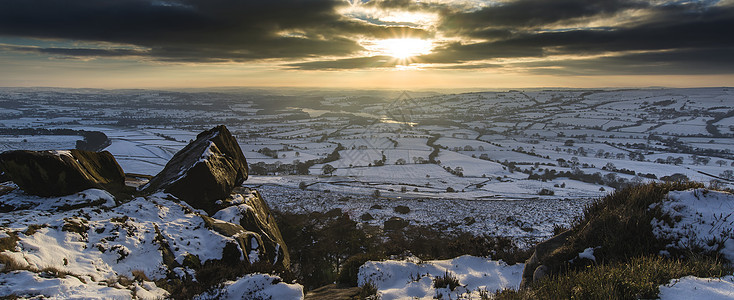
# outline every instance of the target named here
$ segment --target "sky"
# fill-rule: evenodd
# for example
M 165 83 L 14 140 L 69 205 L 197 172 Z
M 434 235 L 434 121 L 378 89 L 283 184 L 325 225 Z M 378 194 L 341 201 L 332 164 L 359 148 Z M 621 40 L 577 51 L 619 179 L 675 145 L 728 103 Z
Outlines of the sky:
M 1 0 L 0 5 L 0 86 L 33 86 L 115 88 L 177 88 L 234 86 L 417 89 L 561 87 L 581 88 L 665 86 L 672 87 L 733 86 L 734 77 L 734 0 L 709 1 L 623 0 L 369 0 Z

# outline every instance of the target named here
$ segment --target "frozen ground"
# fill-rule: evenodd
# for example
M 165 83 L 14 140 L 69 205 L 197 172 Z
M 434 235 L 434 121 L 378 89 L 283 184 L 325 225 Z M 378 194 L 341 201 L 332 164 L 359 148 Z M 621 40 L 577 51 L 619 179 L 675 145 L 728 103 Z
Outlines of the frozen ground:
M 551 236 L 555 225 L 568 227 L 575 216 L 580 215 L 584 207 L 590 200 L 577 199 L 571 200 L 554 199 L 532 200 L 480 200 L 421 198 L 374 197 L 357 194 L 346 194 L 333 192 L 307 191 L 279 186 L 261 185 L 252 187 L 257 188 L 271 207 L 276 210 L 294 213 L 325 212 L 337 208 L 350 215 L 353 220 L 360 220 L 363 214 L 370 214 L 375 219 L 361 222 L 374 225 L 380 225 L 390 217 L 397 216 L 409 221 L 414 225 L 424 225 L 447 231 L 464 231 L 479 235 L 483 234 L 512 237 L 522 246 L 528 246 Z M 406 215 L 394 212 L 394 208 L 400 205 L 407 206 L 411 209 Z M 246 182 L 245 186 L 251 186 Z

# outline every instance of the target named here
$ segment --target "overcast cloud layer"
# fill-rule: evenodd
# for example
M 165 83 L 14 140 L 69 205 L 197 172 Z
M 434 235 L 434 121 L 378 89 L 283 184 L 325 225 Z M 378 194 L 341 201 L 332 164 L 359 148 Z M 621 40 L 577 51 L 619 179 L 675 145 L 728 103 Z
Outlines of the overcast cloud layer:
M 196 0 L 151 1 L 147 0 L 2 0 L 0 4 L 0 37 L 40 39 L 39 43 L 32 45 L 0 41 L 0 51 L 8 53 L 34 53 L 51 57 L 76 58 L 115 57 L 168 62 L 240 62 L 270 60 L 284 68 L 308 70 L 332 70 L 384 68 L 413 62 L 425 68 L 451 69 L 512 68 L 538 74 L 734 74 L 734 38 L 731 33 L 734 28 L 734 1 L 546 0 L 523 0 L 492 2 L 417 2 L 409 0 L 376 0 L 355 5 L 342 0 L 270 0 L 266 1 Z M 385 55 L 368 51 L 360 41 L 385 39 L 398 37 L 433 39 L 436 46 L 432 53 L 412 58 L 410 62 L 400 61 Z M 380 21 L 378 14 L 419 13 L 436 16 L 433 24 Z

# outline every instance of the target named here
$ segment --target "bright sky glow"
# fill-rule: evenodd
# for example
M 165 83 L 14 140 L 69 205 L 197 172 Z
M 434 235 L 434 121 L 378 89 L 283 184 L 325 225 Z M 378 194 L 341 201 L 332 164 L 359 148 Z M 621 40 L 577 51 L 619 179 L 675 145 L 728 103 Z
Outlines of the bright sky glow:
M 375 41 L 374 50 L 382 55 L 387 55 L 399 59 L 407 59 L 416 56 L 430 53 L 433 46 L 431 42 L 427 40 L 415 39 L 387 39 L 383 40 Z

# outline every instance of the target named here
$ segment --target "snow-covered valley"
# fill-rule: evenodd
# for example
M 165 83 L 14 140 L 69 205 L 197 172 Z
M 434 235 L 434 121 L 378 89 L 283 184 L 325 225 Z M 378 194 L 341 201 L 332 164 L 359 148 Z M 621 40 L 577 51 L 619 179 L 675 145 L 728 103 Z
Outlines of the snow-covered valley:
M 89 141 L 83 132 L 101 132 L 108 138 L 99 150 L 109 151 L 127 174 L 157 175 L 171 158 L 205 129 L 226 123 L 246 157 L 250 174 L 242 186 L 258 190 L 271 209 L 282 213 L 303 214 L 340 211 L 363 227 L 385 228 L 388 221 L 401 220 L 401 226 L 422 226 L 444 232 L 508 237 L 525 249 L 552 236 L 558 229 L 574 226 L 588 204 L 618 189 L 651 182 L 693 180 L 718 189 L 734 188 L 734 101 L 729 88 L 619 90 L 532 90 L 457 94 L 374 92 L 364 91 L 281 94 L 272 91 L 184 92 L 130 90 L 121 91 L 4 88 L 0 90 L 0 151 L 19 149 L 71 149 Z M 149 299 L 166 297 L 169 292 L 155 283 L 173 273 L 183 279 L 195 273 L 184 266 L 192 255 L 202 262 L 221 258 L 228 237 L 205 228 L 204 213 L 163 193 L 121 201 L 105 191 L 92 189 L 75 195 L 51 198 L 27 195 L 10 182 L 0 186 L 0 208 L 13 207 L 0 214 L 0 239 L 16 241 L 18 246 L 4 249 L 2 266 L 12 265 L 15 271 L 0 274 L 0 297 L 15 294 L 91 298 L 96 296 Z M 446 260 L 420 261 L 417 257 L 406 256 L 379 262 L 367 262 L 360 270 L 360 284 L 375 283 L 383 299 L 451 297 L 477 299 L 505 288 L 518 288 L 524 264 L 508 265 L 491 257 L 464 256 Z M 656 233 L 684 244 L 705 244 L 712 239 L 707 223 L 722 228 L 730 228 L 731 193 L 692 191 L 672 192 L 660 207 L 682 223 L 655 223 Z M 247 293 L 261 297 L 303 297 L 305 287 L 273 275 L 257 274 L 232 280 L 199 296 L 206 299 L 224 298 Z M 716 282 L 687 277 L 660 289 L 664 299 L 704 288 L 713 295 L 731 295 L 731 275 Z M 160 254 L 161 232 L 169 244 L 178 267 L 169 268 Z M 435 288 L 434 281 L 450 272 L 458 277 L 459 289 Z M 722 256 L 731 260 L 732 240 L 724 240 Z M 227 211 L 211 217 L 238 224 Z M 699 234 L 699 240 L 684 240 L 693 229 Z M 594 248 L 584 255 L 593 258 Z

